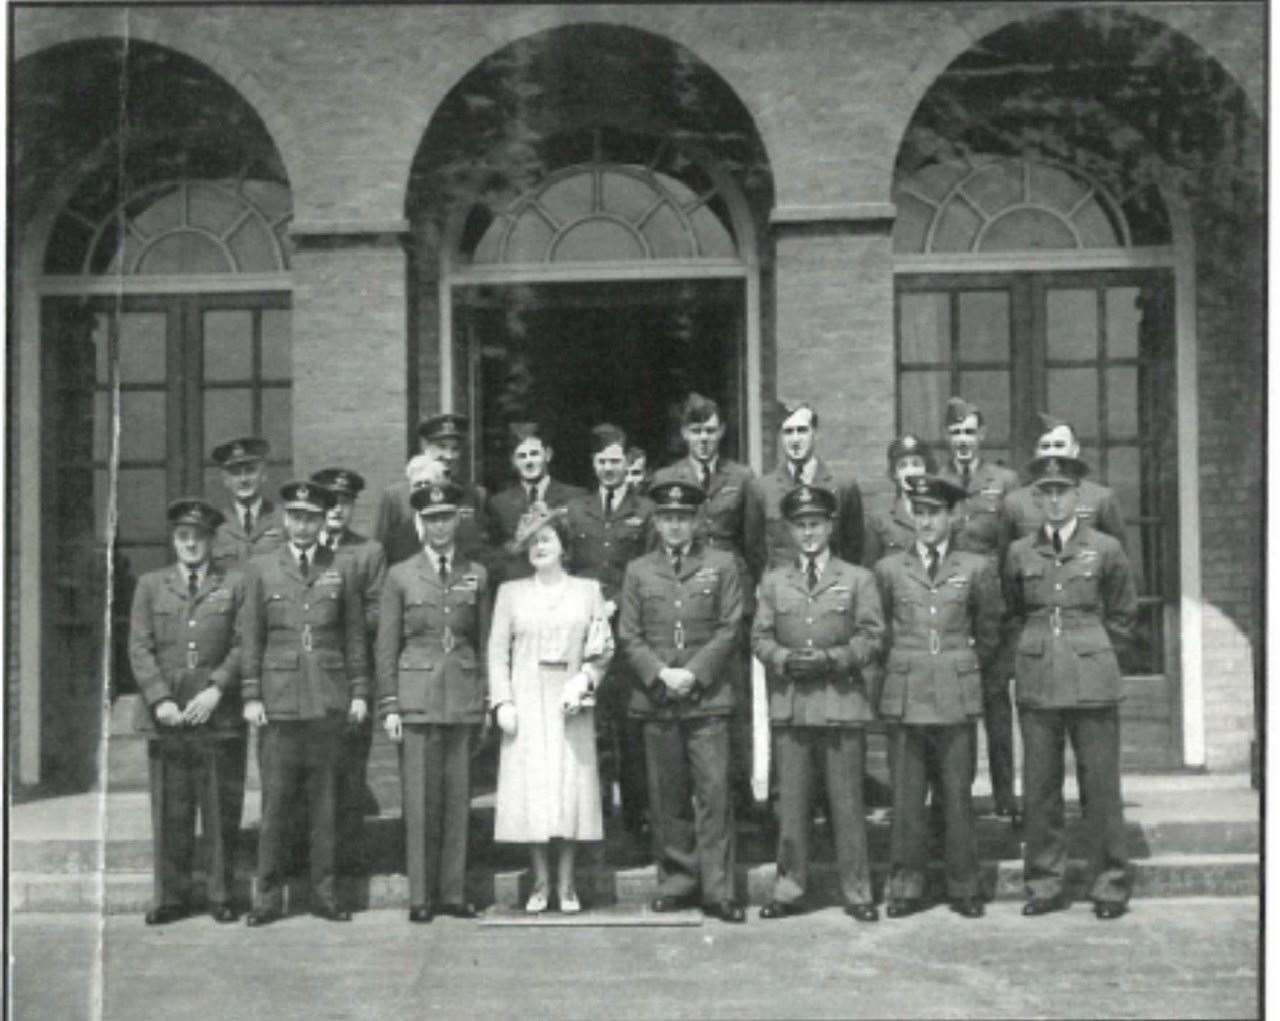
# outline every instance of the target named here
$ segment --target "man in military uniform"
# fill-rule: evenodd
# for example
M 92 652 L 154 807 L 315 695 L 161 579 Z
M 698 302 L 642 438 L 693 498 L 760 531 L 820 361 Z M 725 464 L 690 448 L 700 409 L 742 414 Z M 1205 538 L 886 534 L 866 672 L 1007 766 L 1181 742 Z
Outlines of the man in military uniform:
M 574 575 L 598 580 L 605 600 L 617 603 L 628 562 L 642 555 L 652 543 L 652 502 L 631 488 L 626 480 L 626 435 L 619 427 L 606 423 L 591 429 L 592 466 L 598 482 L 597 488 L 569 500 L 566 519 L 571 536 L 566 558 L 567 569 Z M 646 802 L 644 749 L 639 726 L 629 723 L 627 709 L 633 680 L 627 662 L 620 656 L 615 657 L 598 695 L 596 718 L 602 750 L 601 761 L 602 784 L 606 798 L 616 780 L 623 822 L 628 832 L 637 837 L 642 833 Z
M 1114 537 L 1127 552 L 1128 548 L 1125 519 L 1112 490 L 1104 485 L 1083 477 L 1078 488 L 1077 517 L 1094 529 Z M 1044 514 L 1033 482 L 1010 493 L 1005 500 L 1014 538 L 1037 534 L 1044 526 Z M 1039 414 L 1044 430 L 1037 442 L 1036 456 L 1062 456 L 1079 459 L 1080 444 L 1073 426 L 1065 420 L 1045 413 Z
M 982 458 L 982 446 L 987 435 L 981 409 L 957 396 L 948 401 L 945 416 L 946 438 L 950 455 L 942 475 L 965 492 L 965 496 L 952 513 L 955 549 L 991 557 L 998 576 L 1013 531 L 1006 501 L 1019 484 L 1016 471 Z M 995 813 L 1019 825 L 1020 816 L 1014 791 L 1013 710 L 1009 689 L 1009 667 L 1006 660 L 999 657 L 986 662 L 987 669 L 1006 676 L 988 678 L 984 688 L 983 723 L 987 738 L 988 759 Z
M 139 715 L 139 728 L 147 733 L 153 831 L 155 904 L 146 914 L 147 925 L 165 924 L 188 915 L 197 808 L 207 849 L 207 906 L 217 922 L 232 922 L 237 916 L 232 900 L 233 872 L 245 778 L 246 746 L 239 696 L 240 660 L 235 622 L 244 597 L 244 578 L 239 570 L 223 568 L 211 562 L 212 537 L 224 515 L 201 499 L 190 497 L 171 502 L 166 513 L 178 563 L 143 575 L 134 592 L 129 640 L 129 661 L 145 703 Z
M 652 475 L 648 468 L 648 456 L 644 449 L 633 444 L 626 449 L 627 468 L 626 481 L 632 490 L 642 495 L 647 494 L 648 489 L 652 482 Z
M 944 818 L 947 896 L 956 912 L 971 919 L 983 914 L 971 796 L 974 768 L 975 722 L 984 705 L 984 678 L 991 677 L 989 666 L 1000 650 L 1004 607 L 994 558 L 958 548 L 953 518 L 968 492 L 948 478 L 919 475 L 907 479 L 907 491 L 917 531 L 911 548 L 882 557 L 874 571 L 889 617 L 888 662 L 878 708 L 882 717 L 897 724 L 890 732 L 894 790 L 887 914 L 896 919 L 923 907 L 929 842 L 925 811 L 926 778 L 936 774 Z
M 381 591 L 387 568 L 385 553 L 380 543 L 350 528 L 357 498 L 365 488 L 365 479 L 357 472 L 343 467 L 330 467 L 312 473 L 311 481 L 330 490 L 335 500 L 327 512 L 319 543 L 340 557 L 350 559 L 364 605 L 367 661 L 372 666 L 373 646 L 377 631 Z M 379 807 L 367 784 L 367 766 L 371 748 L 373 719 L 370 713 L 363 723 L 349 725 L 343 736 L 337 773 L 335 796 L 338 872 L 349 875 L 360 873 L 365 865 L 363 816 L 379 814 Z
M 464 897 L 470 793 L 471 745 L 476 726 L 482 723 L 486 701 L 485 655 L 491 611 L 488 577 L 483 565 L 459 557 L 455 545 L 461 487 L 448 482 L 424 486 L 411 494 L 412 505 L 422 519 L 426 548 L 416 557 L 392 567 L 384 587 L 377 651 L 380 711 L 389 737 L 404 746 L 401 760 L 411 923 L 429 923 L 437 912 L 471 919 L 477 911 Z
M 513 538 L 520 520 L 530 507 L 537 503 L 553 508 L 565 506 L 573 498 L 581 495 L 582 490 L 551 477 L 549 471 L 554 452 L 543 430 L 535 422 L 513 424 L 514 443 L 510 458 L 517 477 L 516 483 L 490 497 L 487 510 L 494 529 L 495 542 L 504 550 Z M 500 558 L 495 557 L 493 589 L 504 581 L 531 576 L 532 568 L 525 556 L 507 553 Z
M 774 896 L 760 911 L 761 919 L 775 919 L 802 912 L 808 877 L 814 764 L 825 778 L 845 912 L 862 923 L 878 920 L 871 883 L 863 803 L 863 774 L 866 750 L 865 725 L 874 718 L 871 697 L 884 630 L 883 612 L 873 576 L 866 568 L 849 564 L 833 555 L 828 547 L 838 500 L 832 491 L 802 484 L 783 497 L 782 512 L 790 524 L 799 556 L 793 564 L 768 571 L 760 585 L 751 649 L 766 667 L 779 783 L 780 835 Z
M 695 514 L 706 496 L 700 486 L 674 481 L 654 484 L 650 489 L 661 547 L 631 563 L 626 569 L 618 629 L 620 642 L 634 673 L 629 712 L 643 721 L 654 844 L 658 862 L 659 890 L 650 907 L 660 913 L 695 904 L 699 895 L 705 912 L 728 922 L 744 922 L 745 912 L 734 896 L 734 839 L 729 791 L 729 721 L 734 695 L 725 670 L 741 635 L 742 585 L 735 559 L 724 551 L 707 548 L 694 537 Z
M 765 570 L 792 564 L 797 554 L 790 528 L 781 513 L 781 502 L 786 493 L 800 483 L 827 489 L 835 493 L 838 506 L 834 516 L 831 550 L 849 564 L 861 564 L 864 529 L 862 496 L 858 484 L 851 479 L 839 480 L 832 471 L 816 454 L 819 422 L 817 412 L 806 402 L 781 407 L 780 442 L 783 454 L 773 471 L 751 480 L 749 497 L 745 509 L 746 556 L 754 578 L 762 577 Z
M 864 540 L 863 565 L 871 569 L 883 556 L 913 548 L 915 541 L 915 525 L 907 495 L 907 483 L 910 478 L 924 474 L 936 474 L 937 468 L 933 455 L 920 437 L 910 432 L 891 440 L 887 450 L 888 476 L 894 483 L 894 492 L 886 505 L 875 509 L 866 515 L 866 532 Z
M 486 564 L 493 553 L 491 526 L 485 509 L 487 496 L 482 486 L 464 485 L 457 479 L 468 423 L 466 416 L 447 413 L 433 416 L 423 421 L 418 430 L 421 453 L 436 467 L 431 473 L 414 473 L 414 478 L 392 484 L 381 495 L 375 515 L 374 537 L 383 545 L 389 566 L 418 554 L 422 545 L 417 518 L 409 502 L 411 489 L 428 481 L 455 481 L 464 488 L 459 510 L 460 523 L 456 541 L 462 554 Z
M 748 467 L 721 455 L 720 448 L 726 431 L 717 402 L 700 394 L 691 393 L 681 409 L 681 432 L 689 456 L 656 472 L 652 483 L 680 480 L 700 487 L 706 494 L 695 523 L 695 533 L 705 546 L 730 553 L 735 559 L 744 584 L 744 632 L 749 629 L 755 601 L 755 585 L 746 561 L 745 513 L 753 473 Z M 744 640 L 729 662 L 729 681 L 735 692 L 731 739 L 731 777 L 738 811 L 750 810 L 755 805 L 751 787 L 752 765 L 752 707 L 748 642 Z
M 1090 893 L 1098 919 L 1115 919 L 1126 911 L 1130 888 L 1120 782 L 1119 710 L 1123 686 L 1115 647 L 1130 640 L 1138 606 L 1131 568 L 1120 543 L 1079 517 L 1080 484 L 1087 467 L 1077 458 L 1057 455 L 1037 457 L 1027 469 L 1042 503 L 1045 526 L 1011 545 L 1004 570 L 1009 635 L 1016 651 L 1015 676 L 1024 747 L 1025 853 L 1026 915 L 1039 915 L 1067 907 L 1065 881 L 1067 846 L 1063 817 L 1063 743 L 1069 738 L 1076 758 L 1093 880 Z
M 277 551 L 253 559 L 247 569 L 245 601 L 241 614 L 243 716 L 258 729 L 263 802 L 255 904 L 247 919 L 249 926 L 265 925 L 281 917 L 289 812 L 294 799 L 304 792 L 308 810 L 312 913 L 331 921 L 350 921 L 351 914 L 337 904 L 334 869 L 334 788 L 342 731 L 348 721 L 360 725 L 367 715 L 368 684 L 365 611 L 353 561 L 317 544 L 324 517 L 334 498 L 328 489 L 306 481 L 294 481 L 281 488 L 287 542 Z
M 212 561 L 222 568 L 243 568 L 251 557 L 273 551 L 285 541 L 280 517 L 272 501 L 263 496 L 267 475 L 265 462 L 269 452 L 269 445 L 265 440 L 255 437 L 245 437 L 219 444 L 211 451 L 211 459 L 221 467 L 223 483 L 230 497 L 230 503 L 213 540 Z

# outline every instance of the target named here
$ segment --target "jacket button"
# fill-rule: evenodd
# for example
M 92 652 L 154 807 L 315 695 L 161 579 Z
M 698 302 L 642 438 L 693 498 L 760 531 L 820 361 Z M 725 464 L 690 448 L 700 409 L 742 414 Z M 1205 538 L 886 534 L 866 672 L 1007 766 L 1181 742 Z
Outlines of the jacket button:
M 304 603 L 303 607 L 304 611 L 309 610 L 309 604 Z
M 1061 591 L 1063 587 L 1061 583 L 1056 583 L 1055 586 L 1055 590 L 1060 591 Z
M 191 627 L 195 627 L 197 622 L 193 619 L 189 619 L 188 622 L 188 626 Z
M 930 609 L 931 614 L 935 614 L 936 616 L 937 611 L 937 607 L 935 606 L 931 606 Z
M 813 647 L 814 643 L 812 638 L 811 638 L 807 640 L 807 646 L 811 648 Z
M 192 649 L 196 649 L 196 642 L 192 639 L 188 644 L 188 648 Z
M 679 608 L 682 606 L 682 602 L 678 600 L 677 599 L 674 603 L 675 608 Z

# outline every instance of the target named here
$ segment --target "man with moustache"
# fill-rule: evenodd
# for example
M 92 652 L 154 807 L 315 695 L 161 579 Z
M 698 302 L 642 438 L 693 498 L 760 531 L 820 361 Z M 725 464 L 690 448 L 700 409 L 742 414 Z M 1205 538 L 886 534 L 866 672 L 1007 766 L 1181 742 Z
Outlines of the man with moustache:
M 166 512 L 177 563 L 142 575 L 133 596 L 128 657 L 143 698 L 137 726 L 147 735 L 153 832 L 155 904 L 145 915 L 147 925 L 167 924 L 189 915 L 197 809 L 208 854 L 205 871 L 208 910 L 218 923 L 235 921 L 232 886 L 245 776 L 246 749 L 245 726 L 240 714 L 240 650 L 235 625 L 244 597 L 244 577 L 238 569 L 225 569 L 211 561 L 212 538 L 224 515 L 200 498 L 188 497 L 171 502 Z
M 460 521 L 457 542 L 462 554 L 487 565 L 493 554 L 491 525 L 486 510 L 487 496 L 482 486 L 464 485 L 457 479 L 469 422 L 465 416 L 444 412 L 424 420 L 418 430 L 420 453 L 435 470 L 415 472 L 414 477 L 392 484 L 381 495 L 375 515 L 374 537 L 383 545 L 390 566 L 419 553 L 421 547 L 417 518 L 408 500 L 412 489 L 429 481 L 453 481 L 462 486 L 463 496 L 459 506 Z
M 269 443 L 259 437 L 243 437 L 220 444 L 211 451 L 211 458 L 221 469 L 222 481 L 230 500 L 213 540 L 212 561 L 222 569 L 241 568 L 254 556 L 274 550 L 284 542 L 284 534 L 279 514 L 271 500 L 262 495 L 267 480 L 266 459 L 269 453 Z
M 516 475 L 516 483 L 490 497 L 487 509 L 498 547 L 504 550 L 514 537 L 519 522 L 532 505 L 540 503 L 551 509 L 564 506 L 583 491 L 578 488 L 561 482 L 549 474 L 554 452 L 545 432 L 536 422 L 514 423 L 511 428 L 514 439 L 510 460 Z M 503 581 L 531 576 L 532 570 L 527 557 L 509 553 L 499 558 L 495 556 L 493 588 Z
M 263 802 L 254 906 L 246 921 L 251 926 L 267 925 L 281 917 L 290 810 L 296 798 L 305 797 L 308 815 L 312 913 L 328 921 L 349 921 L 352 914 L 338 903 L 334 867 L 334 787 L 342 732 L 347 722 L 362 724 L 367 715 L 369 694 L 365 612 L 353 561 L 318 545 L 318 536 L 333 497 L 329 490 L 308 481 L 292 481 L 281 488 L 287 542 L 274 552 L 254 558 L 247 569 L 245 598 L 241 613 L 243 718 L 258 729 Z

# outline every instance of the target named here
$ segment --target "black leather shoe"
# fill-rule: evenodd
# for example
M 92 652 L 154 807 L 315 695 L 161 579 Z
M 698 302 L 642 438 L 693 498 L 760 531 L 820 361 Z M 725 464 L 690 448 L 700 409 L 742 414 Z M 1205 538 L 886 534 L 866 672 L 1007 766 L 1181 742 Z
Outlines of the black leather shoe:
M 447 903 L 441 904 L 437 910 L 438 914 L 464 919 L 473 919 L 478 916 L 478 912 L 475 906 L 467 901 L 462 903 Z
M 918 912 L 923 908 L 923 900 L 919 898 L 895 898 L 888 901 L 886 913 L 889 918 L 902 918 Z
M 250 911 L 246 918 L 246 925 L 250 927 L 255 927 L 264 926 L 280 920 L 282 914 L 279 910 L 263 909 L 255 909 Z
M 409 909 L 408 918 L 409 922 L 419 924 L 423 924 L 430 923 L 434 917 L 434 909 L 429 905 L 412 907 Z
M 1047 898 L 1032 898 L 1022 907 L 1022 915 L 1030 917 L 1039 916 L 1065 909 L 1068 905 L 1065 895 L 1057 894 Z
M 962 917 L 972 919 L 983 917 L 985 913 L 985 907 L 981 899 L 975 897 L 954 899 L 951 903 L 951 909 Z
M 1099 901 L 1094 903 L 1094 912 L 1096 917 L 1100 920 L 1114 920 L 1124 915 L 1127 911 L 1127 905 L 1119 902 L 1107 902 Z
M 223 924 L 235 922 L 239 916 L 235 908 L 230 905 L 224 904 L 211 907 L 210 913 L 214 920 L 219 923 Z
M 186 918 L 189 912 L 187 908 L 181 905 L 164 905 L 146 911 L 145 920 L 146 925 L 163 925 Z
M 771 920 L 783 918 L 803 913 L 803 909 L 799 905 L 773 900 L 764 905 L 759 912 L 759 918 L 767 920 Z
M 719 919 L 727 923 L 737 924 L 746 922 L 746 913 L 743 907 L 730 901 L 726 901 L 718 904 L 704 906 L 704 912 L 708 915 Z
M 312 909 L 312 915 L 323 920 L 334 922 L 350 922 L 352 919 L 352 913 L 348 910 L 342 909 L 334 905 L 322 905 Z
M 693 906 L 693 901 L 688 896 L 657 896 L 650 903 L 650 910 L 656 913 L 664 913 L 687 909 Z
M 864 903 L 848 905 L 844 908 L 844 912 L 857 921 L 862 922 L 875 922 L 879 920 L 879 912 L 875 904 Z

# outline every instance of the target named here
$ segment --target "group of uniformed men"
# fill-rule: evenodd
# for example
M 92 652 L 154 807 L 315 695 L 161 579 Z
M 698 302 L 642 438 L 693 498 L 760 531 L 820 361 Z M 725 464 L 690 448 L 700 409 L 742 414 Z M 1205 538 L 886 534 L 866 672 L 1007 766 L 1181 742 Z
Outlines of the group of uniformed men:
M 350 468 L 328 468 L 281 487 L 279 507 L 265 495 L 267 443 L 251 436 L 213 449 L 231 499 L 225 511 L 192 497 L 168 507 L 177 564 L 143 576 L 134 599 L 129 655 L 146 706 L 156 858 L 154 925 L 188 915 L 197 807 L 208 842 L 207 903 L 217 921 L 237 919 L 230 881 L 245 787 L 246 723 L 255 727 L 264 804 L 250 926 L 276 920 L 305 802 L 313 913 L 335 922 L 351 918 L 338 898 L 335 873 L 358 871 L 374 698 L 389 736 L 401 742 L 412 922 L 476 912 L 463 896 L 471 740 L 486 716 L 484 670 L 490 600 L 499 583 L 531 570 L 506 544 L 531 506 L 567 507 L 569 571 L 599 581 L 606 599 L 618 605 L 616 660 L 599 694 L 597 725 L 613 750 L 604 760 L 629 830 L 649 825 L 660 878 L 654 911 L 697 905 L 731 923 L 746 918 L 734 890 L 733 804 L 751 805 L 750 653 L 765 666 L 779 829 L 776 890 L 759 915 L 775 919 L 805 910 L 815 770 L 826 789 L 845 911 L 860 922 L 879 918 L 870 880 L 863 805 L 865 734 L 872 720 L 888 723 L 893 800 L 888 916 L 902 917 L 926 906 L 927 788 L 945 824 L 946 898 L 964 918 L 983 915 L 971 797 L 979 717 L 986 725 L 995 811 L 1024 826 L 1028 916 L 1066 907 L 1062 750 L 1069 735 L 1079 767 L 1097 917 L 1110 920 L 1126 911 L 1128 880 L 1120 795 L 1117 644 L 1129 639 L 1137 605 L 1120 516 L 1109 490 L 1089 482 L 1072 426 L 1049 418 L 1024 486 L 1014 471 L 984 459 L 982 411 L 955 397 L 946 406 L 947 465 L 940 473 L 923 439 L 904 434 L 887 451 L 892 500 L 864 517 L 859 485 L 837 477 L 817 455 L 818 413 L 806 403 L 782 409 L 779 465 L 763 477 L 719 454 L 726 427 L 715 401 L 695 394 L 684 403 L 681 428 L 689 455 L 637 486 L 643 467 L 621 428 L 600 424 L 591 433 L 596 488 L 583 492 L 551 477 L 552 445 L 535 424 L 517 428 L 511 455 L 516 484 L 493 496 L 455 479 L 468 421 L 450 413 L 425 420 L 404 480 L 381 494 L 373 540 L 351 531 L 352 507 L 365 482 Z M 1010 679 L 1014 679 L 1023 744 L 1024 821 L 1014 794 Z

